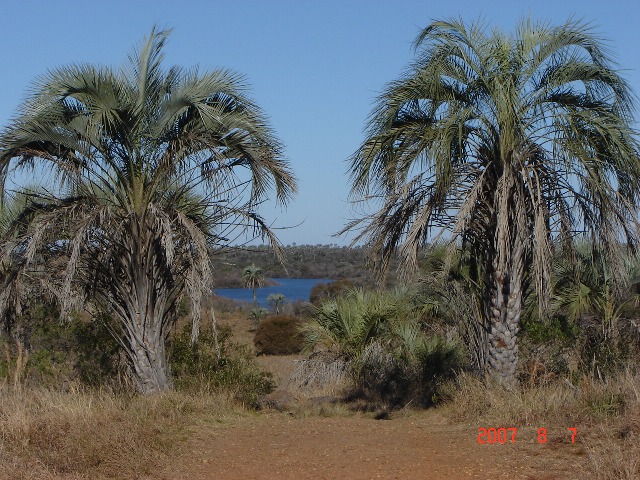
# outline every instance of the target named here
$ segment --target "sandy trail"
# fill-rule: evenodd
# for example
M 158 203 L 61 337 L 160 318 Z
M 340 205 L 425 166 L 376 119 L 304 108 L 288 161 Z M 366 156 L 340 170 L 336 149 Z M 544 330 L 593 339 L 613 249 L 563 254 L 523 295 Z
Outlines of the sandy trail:
M 430 411 L 388 420 L 376 420 L 364 417 L 332 418 L 314 417 L 294 418 L 285 414 L 264 414 L 236 419 L 218 425 L 202 425 L 193 430 L 188 449 L 166 469 L 153 477 L 161 480 L 318 479 L 476 479 L 516 479 L 541 480 L 585 478 L 581 473 L 584 449 L 578 444 L 550 440 L 548 445 L 536 444 L 535 429 L 519 429 L 516 444 L 482 445 L 477 444 L 477 426 L 450 426 L 438 412 Z

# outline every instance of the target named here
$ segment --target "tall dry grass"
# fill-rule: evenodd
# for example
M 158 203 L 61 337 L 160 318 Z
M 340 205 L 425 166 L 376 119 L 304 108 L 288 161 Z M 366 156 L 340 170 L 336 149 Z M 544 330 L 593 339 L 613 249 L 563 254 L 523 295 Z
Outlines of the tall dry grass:
M 530 387 L 508 392 L 498 386 L 488 385 L 477 378 L 463 373 L 442 388 L 441 393 L 445 400 L 443 411 L 453 422 L 465 422 L 496 427 L 553 427 L 563 432 L 568 427 L 578 428 L 578 441 L 584 448 L 587 466 L 593 478 L 600 480 L 636 480 L 640 478 L 640 375 L 625 372 L 604 382 L 586 376 L 574 385 L 564 378 L 545 385 Z M 569 438 L 565 432 L 563 437 L 553 439 L 559 442 L 568 442 Z
M 134 478 L 151 474 L 163 465 L 179 447 L 187 434 L 188 427 L 204 417 L 223 416 L 233 411 L 231 400 L 223 396 L 183 394 L 174 392 L 152 397 L 131 396 L 105 391 L 76 390 L 62 392 L 40 389 L 14 390 L 4 387 L 0 393 L 0 478 L 20 480 L 48 480 L 62 477 L 66 479 Z

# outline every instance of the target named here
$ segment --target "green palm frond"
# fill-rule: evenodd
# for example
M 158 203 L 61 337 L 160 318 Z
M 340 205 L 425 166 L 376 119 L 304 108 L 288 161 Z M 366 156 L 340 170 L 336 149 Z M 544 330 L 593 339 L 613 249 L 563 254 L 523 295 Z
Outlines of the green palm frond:
M 548 298 L 555 242 L 573 245 L 577 233 L 592 239 L 608 254 L 607 263 L 620 264 L 619 248 L 612 248 L 624 238 L 633 249 L 638 242 L 635 210 L 640 203 L 640 167 L 638 138 L 632 127 L 633 95 L 627 83 L 613 67 L 611 56 L 589 24 L 571 19 L 558 27 L 526 19 L 517 26 L 514 36 L 490 29 L 480 22 L 469 24 L 457 19 L 433 22 L 415 39 L 416 59 L 399 79 L 390 83 L 378 98 L 369 120 L 366 138 L 349 162 L 353 197 L 375 198 L 382 205 L 378 211 L 349 223 L 342 232 L 357 231 L 357 241 L 364 241 L 372 248 L 374 264 L 381 272 L 388 268 L 393 252 L 398 251 L 403 272 L 416 271 L 418 252 L 438 235 L 448 235 L 453 241 L 459 238 L 481 265 L 492 263 L 490 243 L 501 224 L 523 224 L 522 238 L 530 263 L 531 278 L 544 311 L 544 298 Z M 502 212 L 498 186 L 511 174 L 509 212 Z

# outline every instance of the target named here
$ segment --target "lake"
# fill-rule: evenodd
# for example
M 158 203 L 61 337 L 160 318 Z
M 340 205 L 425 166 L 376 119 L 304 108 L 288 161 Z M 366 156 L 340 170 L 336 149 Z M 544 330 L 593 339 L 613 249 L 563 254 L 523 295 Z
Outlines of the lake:
M 269 280 L 279 283 L 278 285 L 261 287 L 256 290 L 257 300 L 260 306 L 267 307 L 266 298 L 272 294 L 283 294 L 288 302 L 303 301 L 309 301 L 310 290 L 319 283 L 329 283 L 334 280 L 328 279 L 320 279 L 314 278 L 310 279 L 288 278 L 274 278 Z M 253 302 L 253 291 L 249 288 L 216 288 L 213 292 L 219 296 L 243 302 Z

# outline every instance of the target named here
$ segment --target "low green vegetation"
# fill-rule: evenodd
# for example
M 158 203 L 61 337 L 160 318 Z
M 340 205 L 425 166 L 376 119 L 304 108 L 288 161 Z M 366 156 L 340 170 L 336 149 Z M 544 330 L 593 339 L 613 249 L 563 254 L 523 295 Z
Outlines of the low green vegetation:
M 243 405 L 251 408 L 255 407 L 259 397 L 273 391 L 274 385 L 269 375 L 259 369 L 254 360 L 254 356 L 246 346 L 232 342 L 230 328 L 222 328 L 212 332 L 202 332 L 198 342 L 192 344 L 190 327 L 185 329 L 173 337 L 170 346 L 170 365 L 176 380 L 176 390 L 185 392 L 206 393 L 214 395 L 224 392 Z
M 428 406 L 433 403 L 437 385 L 463 366 L 461 351 L 456 342 L 445 339 L 437 324 L 423 315 L 423 307 L 416 292 L 401 290 L 376 292 L 358 289 L 350 291 L 336 299 L 323 302 L 314 317 L 301 327 L 307 351 L 323 351 L 335 353 L 346 361 L 352 380 L 348 396 L 366 401 L 368 407 L 398 408 L 415 401 L 416 405 Z

